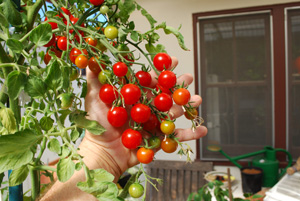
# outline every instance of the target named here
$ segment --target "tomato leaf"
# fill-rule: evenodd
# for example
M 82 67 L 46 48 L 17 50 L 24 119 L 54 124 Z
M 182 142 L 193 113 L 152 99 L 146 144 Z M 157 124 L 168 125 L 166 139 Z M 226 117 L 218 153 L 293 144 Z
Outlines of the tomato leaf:
M 60 150 L 60 145 L 59 141 L 55 138 L 52 138 L 49 142 L 47 146 L 49 150 L 58 154 L 60 153 L 61 149 Z
M 101 182 L 94 182 L 93 180 L 92 185 L 90 185 L 86 182 L 79 182 L 77 183 L 77 187 L 83 191 L 93 195 L 96 196 L 96 195 L 104 193 L 108 188 L 108 187 L 107 183 Z
M 117 197 L 118 193 L 118 189 L 115 183 L 111 182 L 101 182 L 107 185 L 108 187 L 108 188 L 105 192 L 101 194 L 96 196 L 98 200 L 109 201 L 114 201 L 119 199 Z
M 24 182 L 27 177 L 29 173 L 29 169 L 27 165 L 24 165 L 19 168 L 14 170 L 13 170 L 9 177 L 9 186 L 15 186 L 20 184 Z
M 3 0 L 3 4 L 2 2 L 3 8 L 3 13 L 5 17 L 9 23 L 10 24 L 14 26 L 17 26 L 22 24 L 22 18 L 20 12 L 17 11 L 16 6 L 13 2 L 12 0 Z M 2 21 L 1 22 L 2 24 Z
M 46 44 L 51 40 L 52 36 L 52 29 L 50 24 L 46 23 L 45 24 L 41 24 L 31 31 L 30 36 L 29 35 L 30 40 L 38 46 L 42 46 Z
M 47 72 L 48 70 L 47 76 L 45 80 L 45 82 L 49 88 L 53 89 L 55 91 L 61 89 L 63 85 L 63 81 L 62 72 L 60 68 L 60 66 L 57 60 L 55 60 L 55 61 L 51 63 L 52 64 L 47 66 Z
M 70 152 L 69 148 L 65 145 L 61 147 L 60 146 L 61 150 L 59 154 L 60 158 L 67 158 L 65 157 L 69 156 Z
M 73 174 L 74 174 L 75 168 L 75 164 L 72 160 L 71 157 L 66 158 L 60 159 L 57 165 L 57 176 L 59 181 L 61 182 L 65 182 L 70 179 Z
M 3 179 L 5 176 L 4 172 L 0 173 L 0 187 L 3 181 Z
M 95 135 L 100 135 L 106 131 L 106 129 L 96 121 L 94 120 L 90 120 L 86 119 L 85 114 L 85 113 L 74 112 L 70 114 L 70 121 L 76 124 L 78 127 L 87 129 L 87 130 Z
M 103 169 L 96 169 L 94 170 L 90 170 L 91 175 L 92 175 L 95 180 L 100 182 L 102 181 L 113 182 L 114 178 L 114 176 L 110 173 Z
M 4 15 L 3 15 L 1 11 L 0 12 L 0 19 L 1 23 L 0 24 L 1 29 L 4 31 L 9 28 L 9 24 L 7 20 Z
M 184 50 L 189 51 L 189 49 L 185 46 L 184 39 L 183 35 L 179 32 L 179 29 L 176 29 L 172 27 L 168 26 L 167 25 L 164 29 L 164 30 L 166 34 L 170 34 L 172 33 L 177 38 L 179 46 Z
M 40 78 L 33 76 L 31 76 L 28 80 L 28 81 L 25 86 L 25 92 L 29 94 L 28 95 L 34 98 L 39 98 L 44 97 L 44 96 L 46 92 L 46 84 Z
M 135 10 L 136 7 L 134 3 L 136 2 L 133 0 L 124 0 L 124 3 L 123 1 L 119 1 L 119 8 L 120 10 L 119 15 L 121 22 L 125 23 L 127 22 L 129 18 L 131 13 Z
M 43 116 L 40 120 L 40 125 L 43 130 L 48 131 L 53 127 L 54 120 L 49 117 L 44 116 L 44 118 Z
M 41 140 L 42 136 L 40 135 L 36 135 L 33 131 L 26 129 L 28 130 L 21 131 L 11 135 L 8 135 L 0 136 L 0 172 L 3 172 L 8 170 L 11 169 L 13 170 L 19 168 L 23 165 L 27 164 L 31 161 L 33 157 L 33 152 L 32 154 L 31 148 L 35 146 L 38 141 Z
M 13 111 L 9 108 L 4 108 L 0 109 L 0 118 L 2 126 L 5 128 L 8 133 L 4 133 L 7 134 L 12 134 L 16 132 L 17 128 L 16 120 Z
M 80 133 L 75 129 L 73 130 L 72 131 L 70 134 L 71 141 L 75 142 L 79 137 L 80 135 Z
M 155 23 L 157 23 L 157 21 L 143 8 L 138 4 L 136 2 L 137 6 L 137 9 L 140 10 L 141 10 L 141 14 L 147 18 L 145 19 L 147 19 L 151 26 L 151 28 L 153 28 Z
M 8 94 L 10 98 L 14 100 L 15 99 L 19 96 L 20 92 L 23 90 L 25 85 L 27 81 L 27 75 L 19 71 L 13 71 L 8 75 L 7 82 Z
M 11 49 L 10 50 L 16 53 L 21 53 L 23 51 L 24 47 L 23 45 L 19 40 L 13 39 L 12 40 L 11 38 L 6 41 L 7 46 Z
M 85 98 L 85 97 L 87 93 L 87 84 L 88 83 L 84 82 L 82 84 L 82 91 L 80 96 L 81 98 Z
M 132 31 L 130 36 L 133 41 L 137 42 L 139 37 L 139 36 L 138 32 L 134 31 Z

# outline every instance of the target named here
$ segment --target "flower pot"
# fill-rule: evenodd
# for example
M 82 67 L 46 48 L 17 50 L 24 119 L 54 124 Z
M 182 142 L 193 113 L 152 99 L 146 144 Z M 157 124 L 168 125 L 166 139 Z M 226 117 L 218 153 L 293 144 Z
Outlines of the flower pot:
M 244 195 L 246 193 L 254 194 L 260 191 L 262 186 L 263 175 L 263 171 L 261 168 L 255 167 L 245 167 L 241 168 L 242 187 Z

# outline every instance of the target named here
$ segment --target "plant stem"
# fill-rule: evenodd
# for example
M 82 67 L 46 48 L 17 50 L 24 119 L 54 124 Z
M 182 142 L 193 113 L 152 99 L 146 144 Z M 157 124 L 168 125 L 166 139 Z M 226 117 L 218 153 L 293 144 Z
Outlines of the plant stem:
M 31 185 L 31 201 L 35 201 L 38 196 L 40 192 L 40 184 L 39 171 L 34 169 L 32 166 L 30 169 Z

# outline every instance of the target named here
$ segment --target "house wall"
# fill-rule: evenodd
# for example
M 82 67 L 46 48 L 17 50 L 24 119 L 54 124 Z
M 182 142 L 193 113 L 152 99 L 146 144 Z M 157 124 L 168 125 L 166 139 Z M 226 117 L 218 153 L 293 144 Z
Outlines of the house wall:
M 177 57 L 179 61 L 179 65 L 175 71 L 178 75 L 184 73 L 189 73 L 194 74 L 193 29 L 192 14 L 201 12 L 216 11 L 230 9 L 251 7 L 276 4 L 291 3 L 300 1 L 286 0 L 253 0 L 249 1 L 245 0 L 184 0 L 186 1 L 178 0 L 136 0 L 141 6 L 149 12 L 158 23 L 166 22 L 168 26 L 171 26 L 176 28 L 182 25 L 181 32 L 185 39 L 186 46 L 191 50 L 189 51 L 183 51 L 179 46 L 175 37 L 174 36 L 166 35 L 162 32 L 161 33 L 160 43 L 164 45 L 169 54 Z M 135 12 L 131 16 L 135 23 L 136 29 L 142 32 L 148 31 L 150 27 L 147 21 L 139 12 Z M 180 159 L 176 154 L 166 154 L 161 151 L 155 155 L 157 159 L 172 160 L 185 160 L 185 158 Z M 191 123 L 182 117 L 176 121 L 176 127 L 188 127 Z M 196 144 L 195 140 L 188 143 L 192 149 L 196 151 Z M 189 88 L 193 94 L 195 90 L 193 83 Z M 195 159 L 195 154 L 191 157 Z M 209 129 L 208 134 L 209 136 Z

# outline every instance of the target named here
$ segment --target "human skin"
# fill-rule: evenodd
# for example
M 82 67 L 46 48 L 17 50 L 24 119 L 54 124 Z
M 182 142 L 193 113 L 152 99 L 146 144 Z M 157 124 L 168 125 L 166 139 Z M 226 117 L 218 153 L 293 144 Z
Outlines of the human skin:
M 106 115 L 110 108 L 110 106 L 104 103 L 99 99 L 98 95 L 101 85 L 96 75 L 87 69 L 87 79 L 88 91 L 85 100 L 85 109 L 88 114 L 88 118 L 99 122 L 106 130 L 102 135 L 98 136 L 94 135 L 87 131 L 83 140 L 79 146 L 80 150 L 79 152 L 84 158 L 83 160 L 89 169 L 96 169 L 103 168 L 115 176 L 114 182 L 117 182 L 119 177 L 129 168 L 139 164 L 136 155 L 137 150 L 130 150 L 124 147 L 121 140 L 121 136 L 123 131 L 128 128 L 128 123 L 119 128 L 112 127 L 107 120 Z M 40 199 L 43 201 L 70 201 L 78 201 L 87 200 L 92 201 L 97 199 L 91 195 L 84 192 L 77 188 L 76 185 L 79 181 L 85 181 L 85 175 L 83 170 L 75 172 L 75 173 L 68 182 L 62 183 L 57 180 L 47 193 Z M 207 134 L 207 129 L 203 126 L 199 126 L 194 130 L 187 128 L 178 128 L 175 130 L 176 136 L 181 142 L 199 139 Z M 190 85 L 193 80 L 192 74 L 183 74 L 177 78 L 177 84 L 181 85 L 184 81 L 184 85 Z M 181 106 L 174 105 L 168 114 L 173 118 L 177 118 L 184 114 Z M 192 106 L 197 107 L 201 104 L 202 100 L 198 94 L 191 97 Z M 152 80 L 151 86 L 155 86 L 157 82 L 157 75 L 151 70 Z M 171 67 L 176 67 L 179 61 L 174 57 L 172 57 L 173 62 Z

